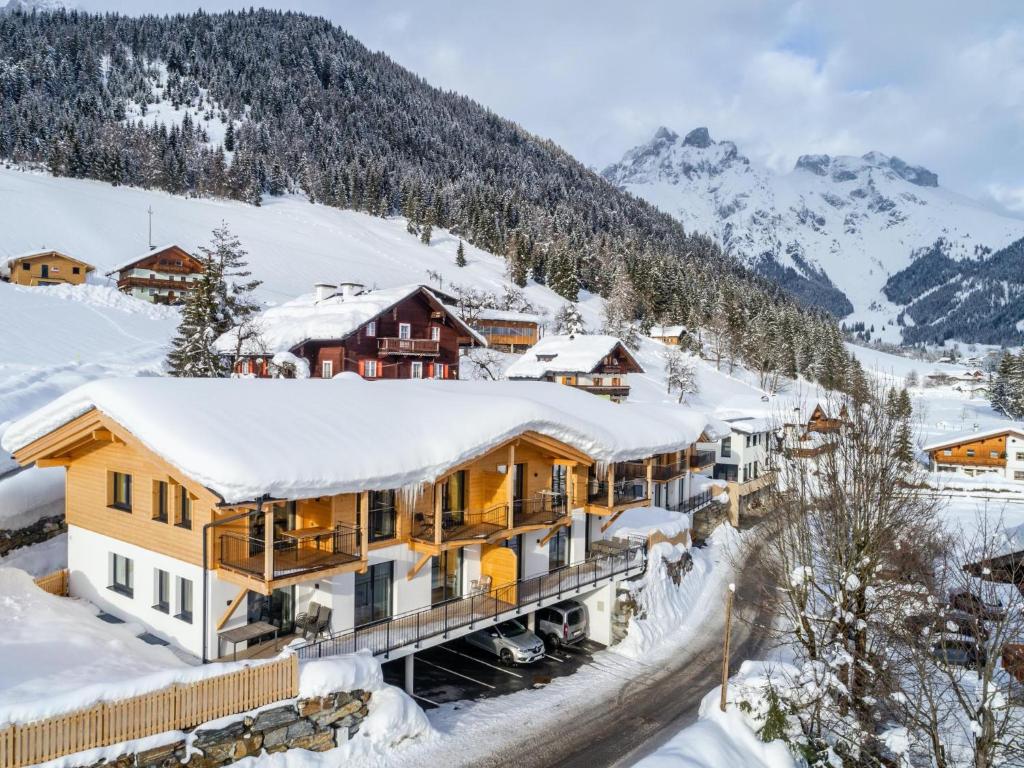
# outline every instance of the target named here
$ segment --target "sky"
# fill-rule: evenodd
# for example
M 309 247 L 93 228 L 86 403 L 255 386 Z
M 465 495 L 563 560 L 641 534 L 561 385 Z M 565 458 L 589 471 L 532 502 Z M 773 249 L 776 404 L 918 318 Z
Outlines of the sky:
M 436 86 L 464 93 L 536 134 L 552 139 L 596 170 L 618 160 L 626 150 L 649 139 L 661 124 L 681 133 L 707 125 L 713 138 L 734 140 L 749 158 L 785 173 L 802 153 L 861 154 L 874 149 L 935 170 L 944 186 L 1024 215 L 1024 4 L 1017 0 L 989 0 L 979 3 L 915 0 L 837 2 L 794 0 L 619 0 L 423 1 L 267 0 L 266 6 L 325 15 L 373 50 L 380 50 Z M 80 8 L 134 13 L 188 11 L 199 6 L 196 0 L 77 0 Z M 204 0 L 206 11 L 249 7 L 254 1 Z

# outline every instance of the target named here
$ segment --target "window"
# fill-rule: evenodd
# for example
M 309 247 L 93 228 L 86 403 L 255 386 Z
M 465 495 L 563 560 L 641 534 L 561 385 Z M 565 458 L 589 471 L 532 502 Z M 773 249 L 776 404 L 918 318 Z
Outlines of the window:
M 462 525 L 464 523 L 466 476 L 465 471 L 458 471 L 446 478 L 441 485 L 443 522 L 445 527 Z
M 431 339 L 435 341 L 440 341 L 441 330 L 439 326 L 432 326 L 430 330 L 431 334 Z
M 592 386 L 597 387 L 601 387 L 603 384 L 603 379 L 600 377 L 592 377 Z
M 178 576 L 177 582 L 178 590 L 178 600 L 176 618 L 188 623 L 192 623 L 193 593 L 192 581 Z
M 410 378 L 417 379 L 423 378 L 423 363 L 420 361 L 414 361 L 410 363 Z
M 731 436 L 722 439 L 721 444 L 721 457 L 731 457 Z
M 1024 452 L 1016 452 L 1016 460 L 1019 461 L 1024 461 Z
M 990 458 L 994 459 L 999 458 L 999 452 L 997 451 L 990 451 Z
M 366 335 L 369 337 L 375 337 L 377 332 L 376 321 L 369 321 L 366 326 Z
M 369 526 L 368 538 L 371 542 L 394 538 L 396 534 L 396 520 L 395 493 L 392 489 L 384 491 L 369 491 L 368 496 L 369 509 L 367 518 Z
M 746 434 L 745 439 L 745 447 L 750 447 L 752 444 L 751 436 Z
M 548 570 L 552 571 L 562 567 L 568 565 L 569 529 L 563 526 L 548 542 Z
M 29 271 L 31 270 L 31 266 L 29 262 L 24 262 L 23 261 L 22 266 L 23 271 Z
M 1014 480 L 1024 480 L 1024 471 L 1022 471 L 1016 470 L 1018 471 L 1014 471 Z
M 462 596 L 462 581 L 464 549 L 447 550 L 431 558 L 431 604 L 435 605 L 444 601 Z
M 327 360 L 322 361 L 322 365 L 321 374 L 322 378 L 329 379 L 333 377 L 333 361 Z
M 187 489 L 183 486 L 178 486 L 178 502 L 176 516 L 175 525 L 182 528 L 192 529 L 192 501 Z
M 952 449 L 944 449 L 943 451 L 943 455 L 946 456 L 952 456 L 953 452 Z
M 132 508 L 132 478 L 130 474 L 115 472 L 110 473 L 111 481 L 110 497 L 111 501 L 109 506 L 124 511 L 130 512 Z
M 119 554 L 111 553 L 111 583 L 108 589 L 131 598 L 133 595 L 133 565 L 132 560 Z
M 411 327 L 409 323 L 399 323 L 399 339 L 411 339 Z
M 245 375 L 250 374 L 250 362 L 247 360 L 243 360 L 241 363 L 241 373 Z
M 446 371 L 447 365 L 439 363 L 435 363 L 433 367 L 433 377 L 436 379 L 446 379 Z
M 164 613 L 169 613 L 170 607 L 170 576 L 168 572 L 160 569 L 154 569 L 154 593 L 156 600 L 153 608 Z
M 356 574 L 354 580 L 354 611 L 355 625 L 359 626 L 389 618 L 392 612 L 393 563 L 379 563 L 369 567 L 365 572 Z
M 366 360 L 364 363 L 364 376 L 367 378 L 376 378 L 378 374 L 377 371 L 377 360 Z
M 966 452 L 966 456 L 969 457 L 974 457 L 975 455 L 975 450 L 973 449 L 967 449 Z
M 72 272 L 75 276 L 76 275 L 80 274 L 80 267 L 72 267 Z
M 168 521 L 169 497 L 169 486 L 167 482 L 163 481 L 155 481 L 154 487 L 153 520 L 164 523 Z

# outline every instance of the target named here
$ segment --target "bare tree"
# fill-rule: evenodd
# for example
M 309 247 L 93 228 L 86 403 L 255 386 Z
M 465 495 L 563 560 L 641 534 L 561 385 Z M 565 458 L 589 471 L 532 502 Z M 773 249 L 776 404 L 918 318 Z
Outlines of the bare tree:
M 473 379 L 492 380 L 504 379 L 504 368 L 508 361 L 508 356 L 489 348 L 481 347 L 474 347 L 464 353 L 461 365 L 469 371 L 469 377 Z
M 697 394 L 698 388 L 695 367 L 683 354 L 678 348 L 670 347 L 664 352 L 665 362 L 665 371 L 668 395 L 678 391 L 678 402 L 682 404 L 687 394 Z

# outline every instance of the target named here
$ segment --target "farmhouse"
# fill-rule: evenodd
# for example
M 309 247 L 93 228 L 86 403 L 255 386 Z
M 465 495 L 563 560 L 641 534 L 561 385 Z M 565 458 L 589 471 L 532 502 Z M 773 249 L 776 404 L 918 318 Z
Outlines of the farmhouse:
M 532 618 L 532 611 L 571 595 L 588 605 L 594 639 L 609 642 L 616 581 L 642 569 L 644 551 L 628 540 L 603 540 L 603 532 L 622 511 L 649 504 L 656 467 L 688 450 L 704 429 L 701 417 L 666 418 L 641 406 L 616 406 L 572 389 L 525 382 L 369 382 L 344 377 L 333 380 L 174 379 L 146 378 L 99 381 L 84 385 L 9 427 L 2 444 L 22 464 L 66 467 L 70 591 L 204 659 L 212 659 L 276 635 L 281 642 L 258 647 L 273 651 L 295 631 L 308 631 L 301 614 L 323 617 L 304 653 L 320 655 L 365 648 L 396 658 L 467 633 L 481 616 Z
M 556 382 L 583 390 L 617 402 L 625 401 L 629 394 L 628 373 L 643 373 L 643 369 L 629 351 L 618 338 L 605 335 L 547 335 L 527 351 L 507 369 L 506 374 L 510 380 L 534 380 Z
M 1001 427 L 993 429 L 950 436 L 924 446 L 923 450 L 928 454 L 932 471 L 960 473 L 971 476 L 984 475 L 1000 476 L 1010 480 L 1024 481 L 1024 429 L 1017 427 Z
M 180 304 L 186 300 L 204 271 L 202 262 L 179 246 L 172 244 L 152 249 L 146 253 L 120 265 L 107 273 L 108 277 L 116 276 L 119 290 L 136 298 L 160 304 Z
M 471 328 L 430 289 L 420 284 L 371 291 L 357 283 L 318 284 L 312 292 L 261 313 L 250 325 L 230 331 L 216 341 L 217 350 L 236 359 L 235 373 L 271 377 L 282 362 L 297 364 L 313 378 L 330 378 L 342 372 L 353 372 L 367 379 L 458 379 L 460 345 L 486 345 L 486 340 Z
M 10 258 L 6 261 L 7 279 L 13 284 L 27 286 L 43 286 L 65 284 L 77 285 L 85 282 L 87 274 L 94 270 L 93 266 L 56 250 L 43 250 L 24 254 Z

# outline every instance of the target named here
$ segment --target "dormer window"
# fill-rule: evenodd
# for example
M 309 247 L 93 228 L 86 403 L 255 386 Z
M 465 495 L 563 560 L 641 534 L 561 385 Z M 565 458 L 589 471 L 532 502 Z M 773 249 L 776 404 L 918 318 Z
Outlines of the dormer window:
M 554 354 L 537 354 L 536 356 L 538 361 L 543 362 L 549 362 L 553 360 L 558 355 Z
M 377 333 L 376 321 L 372 320 L 367 323 L 366 328 L 366 335 L 369 337 L 375 337 Z

